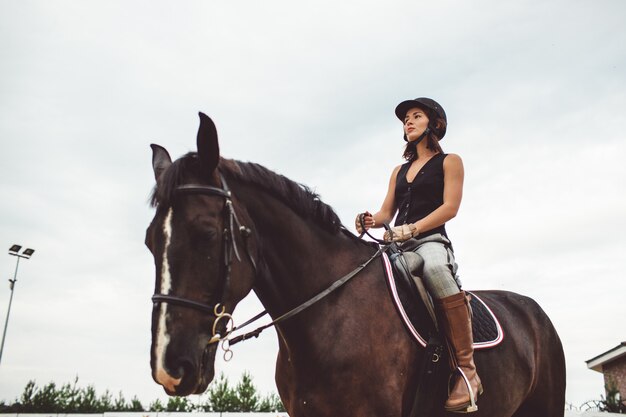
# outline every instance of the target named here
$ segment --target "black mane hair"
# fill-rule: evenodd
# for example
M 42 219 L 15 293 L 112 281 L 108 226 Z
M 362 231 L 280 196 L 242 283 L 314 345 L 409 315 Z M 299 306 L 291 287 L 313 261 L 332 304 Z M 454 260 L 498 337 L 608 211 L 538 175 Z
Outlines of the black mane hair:
M 295 182 L 256 163 L 244 162 L 221 158 L 218 168 L 227 180 L 232 179 L 247 184 L 251 184 L 267 192 L 288 206 L 303 218 L 313 220 L 317 225 L 331 233 L 335 233 L 344 228 L 338 216 L 330 206 L 321 201 L 318 195 L 305 185 Z M 177 160 L 163 173 L 151 194 L 150 201 L 153 207 L 167 207 L 172 204 L 175 190 L 177 186 L 190 181 L 189 178 L 200 178 L 199 160 L 196 152 L 190 152 Z
M 322 229 L 334 234 L 340 232 L 355 243 L 378 249 L 378 245 L 373 242 L 365 241 L 348 230 L 343 224 L 331 206 L 323 202 L 317 194 L 304 184 L 298 183 L 259 164 L 250 162 L 244 162 L 221 158 L 218 167 L 227 179 L 231 178 L 244 183 L 253 185 L 264 190 L 281 201 L 303 218 L 312 220 Z

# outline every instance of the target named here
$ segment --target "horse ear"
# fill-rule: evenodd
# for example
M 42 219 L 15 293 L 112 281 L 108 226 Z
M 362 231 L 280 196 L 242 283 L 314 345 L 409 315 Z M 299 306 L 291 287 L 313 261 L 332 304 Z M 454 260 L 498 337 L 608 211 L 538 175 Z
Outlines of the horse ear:
M 197 136 L 197 148 L 200 161 L 204 173 L 208 176 L 214 171 L 218 164 L 220 159 L 217 131 L 214 123 L 211 118 L 199 111 L 200 124 Z
M 160 146 L 155 144 L 150 144 L 153 151 L 152 162 L 155 178 L 158 182 L 160 176 L 172 163 L 171 158 L 169 154 L 166 149 Z

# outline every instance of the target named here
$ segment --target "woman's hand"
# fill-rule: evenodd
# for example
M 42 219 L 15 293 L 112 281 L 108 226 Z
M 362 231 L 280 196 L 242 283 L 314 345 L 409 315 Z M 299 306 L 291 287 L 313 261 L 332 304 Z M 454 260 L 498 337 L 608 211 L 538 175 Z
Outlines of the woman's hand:
M 418 236 L 419 232 L 418 227 L 413 223 L 405 224 L 391 228 L 391 233 L 388 231 L 385 232 L 383 238 L 384 241 L 389 242 L 393 241 L 396 242 L 402 242 L 414 237 Z
M 376 222 L 372 214 L 367 211 L 357 215 L 355 221 L 355 225 L 356 229 L 359 234 L 363 233 L 364 231 L 361 225 L 361 221 L 364 225 L 366 230 L 367 230 L 375 226 Z

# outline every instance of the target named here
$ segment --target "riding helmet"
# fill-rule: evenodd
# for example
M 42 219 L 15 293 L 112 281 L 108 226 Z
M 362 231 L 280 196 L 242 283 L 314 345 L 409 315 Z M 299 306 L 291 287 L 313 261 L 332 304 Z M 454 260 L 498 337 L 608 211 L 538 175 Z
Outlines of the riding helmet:
M 422 97 L 417 99 L 403 101 L 396 107 L 395 112 L 396 116 L 403 122 L 407 112 L 412 108 L 417 107 L 427 111 L 429 114 L 433 114 L 443 119 L 447 123 L 447 119 L 446 114 L 442 106 L 434 100 L 429 98 Z M 445 136 L 446 128 L 444 127 L 441 131 L 437 132 L 440 140 Z

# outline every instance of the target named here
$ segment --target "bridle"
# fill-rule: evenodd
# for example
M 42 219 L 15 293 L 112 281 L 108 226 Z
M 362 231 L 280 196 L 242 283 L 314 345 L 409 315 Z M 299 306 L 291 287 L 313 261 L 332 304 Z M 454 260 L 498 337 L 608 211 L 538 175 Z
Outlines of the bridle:
M 248 245 L 248 239 L 251 235 L 251 229 L 241 224 L 233 207 L 232 194 L 222 174 L 219 175 L 223 188 L 198 184 L 186 184 L 177 186 L 174 191 L 175 195 L 203 195 L 224 198 L 224 226 L 221 253 L 224 276 L 221 282 L 224 287 L 229 282 L 233 255 L 240 261 L 241 260 L 235 236 L 235 227 L 245 242 L 245 251 L 256 275 L 257 269 L 256 263 L 250 252 Z M 226 331 L 228 335 L 233 329 L 232 324 L 232 316 L 226 312 L 226 307 L 218 303 L 213 306 L 185 298 L 173 295 L 156 293 L 151 297 L 155 306 L 161 303 L 167 303 L 189 308 L 215 315 L 216 319 L 213 324 L 212 337 L 207 344 L 216 343 L 223 339 L 218 330 L 218 323 L 222 320 L 226 320 L 226 326 L 231 325 L 231 329 Z
M 206 313 L 215 315 L 216 319 L 213 324 L 211 339 L 207 343 L 207 349 L 211 344 L 222 342 L 222 348 L 225 352 L 224 358 L 227 362 L 232 356 L 230 346 L 253 337 L 258 337 L 262 331 L 303 311 L 343 285 L 359 273 L 371 262 L 386 250 L 387 246 L 381 246 L 368 260 L 359 265 L 349 273 L 335 281 L 327 288 L 302 304 L 285 313 L 270 323 L 259 327 L 251 332 L 229 339 L 230 334 L 234 331 L 249 325 L 267 314 L 266 310 L 260 313 L 238 326 L 234 326 L 232 316 L 226 312 L 226 307 L 218 303 L 213 306 L 178 296 L 156 293 L 151 297 L 155 307 L 161 303 L 167 303 L 197 310 Z M 238 261 L 241 261 L 235 237 L 235 229 L 239 232 L 245 243 L 245 250 L 256 276 L 257 272 L 257 264 L 250 252 L 247 239 L 252 235 L 251 229 L 241 224 L 234 209 L 232 201 L 232 194 L 222 174 L 220 173 L 222 188 L 198 184 L 186 184 L 177 186 L 173 192 L 177 195 L 203 195 L 224 198 L 224 225 L 222 245 L 224 276 L 222 281 L 224 286 L 229 283 L 233 252 Z M 226 331 L 223 337 L 218 330 L 218 322 L 225 320 Z

